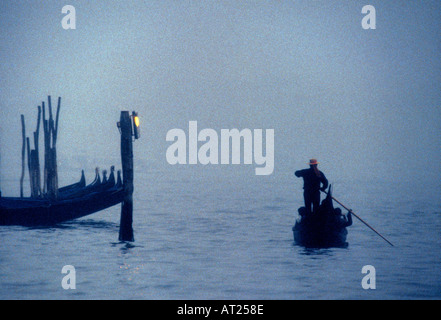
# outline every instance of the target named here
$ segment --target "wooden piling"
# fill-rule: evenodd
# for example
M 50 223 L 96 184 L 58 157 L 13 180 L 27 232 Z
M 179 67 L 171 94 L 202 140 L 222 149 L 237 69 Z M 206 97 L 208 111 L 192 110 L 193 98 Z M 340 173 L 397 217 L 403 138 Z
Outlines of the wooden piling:
M 22 198 L 24 197 L 23 186 L 25 171 L 25 162 L 26 146 L 27 142 L 26 142 L 25 123 L 24 115 L 21 115 L 22 133 L 22 168 L 20 180 L 20 197 Z
M 26 138 L 27 142 L 28 164 L 29 176 L 30 182 L 31 198 L 39 198 L 41 195 L 41 186 L 39 156 L 39 150 L 38 152 L 39 144 L 39 132 L 41 113 L 41 109 L 42 108 L 38 107 L 38 113 L 37 126 L 36 130 L 33 134 L 34 142 L 34 148 L 36 149 L 31 149 L 29 136 L 28 138 Z
M 28 165 L 30 185 L 31 197 L 34 198 L 46 197 L 52 199 L 57 199 L 58 193 L 57 155 L 56 150 L 56 145 L 58 133 L 58 126 L 61 98 L 58 98 L 58 103 L 55 121 L 52 114 L 51 97 L 48 95 L 48 105 L 49 119 L 46 120 L 45 103 L 38 107 L 38 114 L 36 131 L 33 133 L 34 143 L 34 149 L 31 150 L 30 137 L 26 137 L 25 122 L 24 115 L 21 115 L 22 133 L 23 142 L 22 145 L 22 170 L 20 180 L 20 197 L 24 198 L 23 191 L 23 185 L 25 173 L 25 164 L 26 160 Z M 41 179 L 39 153 L 39 142 L 40 120 L 43 124 L 44 136 L 44 175 L 43 190 L 41 184 Z M 27 152 L 27 159 L 25 157 Z
M 121 135 L 121 156 L 123 175 L 124 199 L 122 203 L 120 220 L 119 241 L 134 241 L 133 229 L 132 225 L 133 219 L 133 189 L 134 191 L 133 182 L 133 156 L 132 133 L 132 124 L 129 112 L 127 111 L 122 111 L 121 113 L 119 126 Z
M 58 99 L 58 103 L 55 123 L 52 112 L 51 98 L 52 97 L 48 96 L 48 106 L 49 118 L 50 119 L 46 120 L 45 115 L 45 106 L 42 102 L 43 116 L 44 144 L 45 151 L 44 176 L 44 193 L 51 199 L 57 199 L 58 195 L 58 185 L 57 162 L 56 144 L 57 140 L 58 130 L 58 123 L 61 99 L 61 98 Z
M 41 117 L 41 108 L 42 107 L 38 106 L 38 114 L 36 131 L 34 133 L 34 149 L 35 154 L 34 158 L 35 164 L 34 162 L 35 182 L 36 192 L 40 197 L 42 195 L 41 184 L 40 162 L 39 157 L 39 136 Z
M 38 196 L 36 189 L 35 178 L 36 177 L 35 172 L 35 150 L 31 150 L 30 145 L 30 138 L 28 137 L 26 138 L 27 152 L 27 159 L 29 175 L 30 188 L 31 194 L 31 198 L 37 198 Z

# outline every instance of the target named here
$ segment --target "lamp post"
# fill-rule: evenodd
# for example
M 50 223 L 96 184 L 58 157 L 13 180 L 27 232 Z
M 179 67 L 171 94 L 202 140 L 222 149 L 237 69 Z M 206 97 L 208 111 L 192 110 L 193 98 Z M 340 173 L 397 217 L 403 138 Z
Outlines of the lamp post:
M 136 112 L 133 111 L 131 117 L 128 111 L 121 111 L 120 122 L 117 123 L 121 136 L 121 156 L 123 176 L 124 199 L 122 203 L 120 220 L 119 241 L 134 241 L 133 229 L 132 225 L 133 221 L 133 190 L 134 192 L 133 181 L 134 176 L 133 171 L 133 142 L 132 138 L 138 139 L 140 135 L 139 124 L 139 118 Z

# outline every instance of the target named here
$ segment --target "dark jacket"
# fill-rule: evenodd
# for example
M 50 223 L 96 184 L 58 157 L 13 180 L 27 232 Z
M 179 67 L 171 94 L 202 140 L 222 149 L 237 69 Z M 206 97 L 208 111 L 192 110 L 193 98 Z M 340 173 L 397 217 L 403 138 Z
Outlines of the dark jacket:
M 323 185 L 322 190 L 326 189 L 328 185 L 328 181 L 323 173 L 320 170 L 320 177 L 317 177 L 313 168 L 308 168 L 310 169 L 305 169 L 294 172 L 297 177 L 302 177 L 304 180 L 304 185 L 303 189 L 307 192 L 319 192 L 321 182 Z

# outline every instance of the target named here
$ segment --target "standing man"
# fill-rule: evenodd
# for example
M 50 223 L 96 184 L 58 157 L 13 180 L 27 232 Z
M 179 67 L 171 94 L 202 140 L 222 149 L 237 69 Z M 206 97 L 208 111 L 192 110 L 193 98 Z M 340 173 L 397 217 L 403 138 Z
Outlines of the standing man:
M 311 213 L 317 213 L 320 203 L 320 190 L 325 191 L 328 185 L 328 181 L 323 173 L 319 170 L 317 166 L 318 164 L 317 159 L 311 159 L 309 163 L 310 168 L 297 171 L 294 173 L 298 177 L 302 177 L 304 181 L 304 198 L 306 210 L 307 215 Z M 322 188 L 319 184 L 323 184 Z M 312 204 L 312 210 L 310 209 Z

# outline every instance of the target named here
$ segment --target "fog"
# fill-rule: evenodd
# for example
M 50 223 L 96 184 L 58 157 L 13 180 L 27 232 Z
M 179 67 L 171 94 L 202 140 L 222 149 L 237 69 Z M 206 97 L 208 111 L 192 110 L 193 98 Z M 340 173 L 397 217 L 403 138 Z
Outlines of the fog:
M 64 30 L 61 24 L 64 1 L 7 1 L 0 2 L 0 159 L 1 179 L 19 179 L 21 164 L 21 135 L 20 114 L 25 114 L 28 137 L 35 129 L 38 106 L 51 95 L 54 106 L 58 97 L 62 97 L 58 145 L 59 174 L 71 167 L 93 171 L 94 166 L 110 166 L 119 160 L 119 134 L 116 123 L 122 110 L 138 111 L 141 121 L 142 137 L 135 142 L 135 166 L 139 171 L 160 166 L 170 176 L 185 172 L 190 165 L 172 166 L 166 162 L 167 132 L 175 127 L 188 131 L 189 121 L 197 121 L 199 129 L 275 129 L 275 160 L 272 178 L 292 177 L 293 171 L 305 167 L 310 158 L 319 158 L 321 168 L 330 179 L 346 178 L 374 180 L 378 178 L 406 182 L 426 180 L 437 181 L 441 174 L 441 105 L 441 1 L 370 1 L 376 10 L 376 30 L 363 30 L 361 23 L 364 16 L 360 11 L 367 1 L 105 1 L 68 1 L 76 10 L 76 30 Z M 220 174 L 229 168 L 195 165 L 192 170 L 195 175 Z M 240 165 L 237 169 L 254 180 L 267 178 L 254 176 L 254 166 Z

